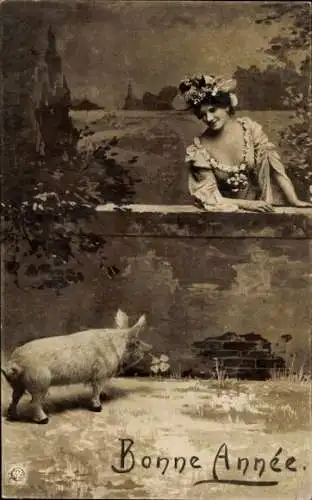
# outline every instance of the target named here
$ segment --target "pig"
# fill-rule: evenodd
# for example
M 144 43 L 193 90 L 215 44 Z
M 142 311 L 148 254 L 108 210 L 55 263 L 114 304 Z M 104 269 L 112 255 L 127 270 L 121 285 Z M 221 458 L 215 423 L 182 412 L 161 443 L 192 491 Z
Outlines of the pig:
M 115 315 L 115 328 L 91 329 L 66 335 L 41 338 L 28 342 L 14 350 L 5 368 L 1 369 L 12 390 L 12 400 L 8 409 L 8 420 L 18 420 L 17 406 L 20 399 L 26 391 L 32 396 L 32 420 L 39 424 L 46 424 L 50 420 L 43 408 L 44 401 L 50 386 L 56 386 L 81 383 L 92 386 L 92 395 L 90 403 L 90 410 L 97 412 L 102 411 L 101 394 L 104 385 L 111 378 L 117 375 L 120 368 L 136 364 L 150 351 L 152 347 L 139 339 L 139 334 L 146 324 L 146 316 L 142 315 L 134 326 L 129 327 L 128 315 L 119 309 Z

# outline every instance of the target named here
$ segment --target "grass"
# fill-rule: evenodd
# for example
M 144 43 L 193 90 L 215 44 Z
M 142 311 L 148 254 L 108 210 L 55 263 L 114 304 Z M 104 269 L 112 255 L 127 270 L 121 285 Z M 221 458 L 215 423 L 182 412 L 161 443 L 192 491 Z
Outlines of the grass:
M 207 400 L 194 406 L 186 406 L 185 411 L 197 418 L 214 419 L 225 423 L 261 425 L 263 432 L 270 433 L 292 432 L 301 429 L 309 429 L 311 425 L 311 410 L 309 396 L 309 386 L 300 382 L 286 380 L 270 380 L 264 383 L 237 382 L 236 391 L 229 386 L 221 391 L 217 390 L 215 394 L 210 394 L 202 399 Z
M 216 397 L 209 397 L 209 403 L 200 403 L 190 408 L 186 403 L 184 412 L 197 418 L 216 419 L 235 424 L 254 424 L 262 422 L 264 427 L 264 431 L 269 433 L 276 432 L 287 432 L 295 429 L 306 428 L 310 426 L 311 416 L 311 404 L 302 404 L 302 391 L 298 391 L 298 386 L 311 387 L 311 375 L 307 373 L 306 367 L 303 363 L 297 371 L 295 355 L 283 370 L 272 370 L 271 379 L 265 383 L 268 391 L 258 400 L 253 393 L 245 393 L 248 382 L 244 383 L 238 379 L 229 377 L 226 370 L 223 366 L 222 361 L 214 357 L 215 365 L 210 382 L 211 388 L 216 389 Z M 283 396 L 283 401 L 275 407 L 273 399 L 279 401 L 279 396 L 275 388 L 279 382 L 287 384 L 288 388 Z M 170 380 L 182 380 L 181 366 L 180 364 L 170 370 Z M 200 383 L 192 389 L 198 392 L 205 392 Z M 206 400 L 206 395 L 201 397 Z M 231 393 L 229 397 L 226 392 Z M 185 391 L 182 387 L 180 391 Z
M 221 361 L 217 358 L 214 358 L 215 364 L 215 368 L 213 372 L 214 376 L 217 381 L 220 388 L 225 386 L 226 381 L 230 379 L 229 378 L 227 374 L 227 372 L 223 365 L 222 360 Z
M 272 380 L 283 380 L 287 381 L 291 383 L 306 384 L 311 384 L 312 380 L 311 370 L 308 370 L 307 363 L 304 362 L 300 364 L 299 369 L 296 365 L 296 357 L 295 355 L 290 358 L 286 360 L 286 367 L 282 370 L 272 370 L 270 374 Z
M 180 363 L 176 366 L 171 368 L 170 373 L 170 378 L 175 380 L 179 380 L 182 379 L 182 368 Z

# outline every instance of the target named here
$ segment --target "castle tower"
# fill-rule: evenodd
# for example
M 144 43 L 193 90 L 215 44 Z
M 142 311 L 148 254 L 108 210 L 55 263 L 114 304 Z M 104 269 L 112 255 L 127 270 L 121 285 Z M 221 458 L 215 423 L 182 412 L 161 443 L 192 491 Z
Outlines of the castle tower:
M 133 89 L 131 80 L 129 80 L 128 85 L 127 94 L 124 103 L 123 109 L 132 109 L 133 107 L 133 100 L 134 102 L 133 95 Z
M 128 90 L 127 94 L 126 99 L 131 100 L 133 99 L 133 89 L 131 80 L 129 80 L 128 85 Z

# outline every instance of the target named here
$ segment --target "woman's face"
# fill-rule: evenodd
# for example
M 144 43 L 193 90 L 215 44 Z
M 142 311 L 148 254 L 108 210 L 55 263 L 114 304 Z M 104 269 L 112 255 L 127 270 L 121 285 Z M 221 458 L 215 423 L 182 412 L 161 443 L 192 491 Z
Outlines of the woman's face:
M 224 127 L 225 123 L 229 120 L 230 116 L 227 108 L 221 108 L 206 104 L 200 105 L 199 115 L 199 119 L 203 121 L 208 127 L 210 129 L 215 131 L 220 130 Z

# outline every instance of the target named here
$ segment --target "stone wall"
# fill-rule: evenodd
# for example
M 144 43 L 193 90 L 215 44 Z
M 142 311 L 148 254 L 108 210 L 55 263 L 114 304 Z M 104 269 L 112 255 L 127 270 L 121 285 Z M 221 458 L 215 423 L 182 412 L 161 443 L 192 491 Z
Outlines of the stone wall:
M 142 337 L 153 344 L 153 355 L 168 354 L 172 372 L 187 375 L 210 376 L 217 363 L 231 374 L 260 378 L 291 363 L 298 368 L 309 366 L 309 336 L 311 323 L 309 285 L 311 269 L 310 261 L 311 215 L 295 209 L 281 209 L 275 214 L 238 213 L 234 214 L 204 213 L 185 207 L 149 208 L 113 210 L 108 206 L 99 211 L 97 220 L 86 224 L 85 230 L 102 235 L 106 243 L 101 251 L 89 256 L 82 253 L 78 267 L 84 271 L 84 282 L 71 285 L 57 296 L 52 290 L 19 290 L 8 280 L 6 307 L 7 314 L 5 347 L 7 351 L 19 343 L 41 336 L 64 334 L 92 327 L 103 327 L 112 325 L 114 314 L 119 307 L 126 311 L 134 322 L 144 311 L 148 318 L 148 328 Z M 147 374 L 150 366 L 137 367 L 136 373 Z

